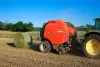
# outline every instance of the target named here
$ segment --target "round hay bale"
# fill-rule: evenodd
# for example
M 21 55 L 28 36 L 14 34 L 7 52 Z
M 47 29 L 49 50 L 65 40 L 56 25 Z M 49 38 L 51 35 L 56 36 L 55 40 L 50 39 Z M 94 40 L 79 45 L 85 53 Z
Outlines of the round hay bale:
M 32 43 L 32 39 L 30 35 L 27 33 L 17 33 L 14 37 L 14 46 L 20 48 L 28 48 L 31 43 Z

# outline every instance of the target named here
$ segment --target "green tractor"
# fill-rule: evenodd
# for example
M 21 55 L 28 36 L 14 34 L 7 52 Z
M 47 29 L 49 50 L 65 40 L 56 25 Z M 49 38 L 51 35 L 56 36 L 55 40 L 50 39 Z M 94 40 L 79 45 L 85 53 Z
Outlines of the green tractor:
M 85 56 L 86 54 L 87 57 L 94 58 L 100 58 L 100 18 L 93 19 L 95 20 L 95 30 L 93 30 L 87 31 L 89 32 L 85 34 L 84 37 L 83 41 L 82 50 Z

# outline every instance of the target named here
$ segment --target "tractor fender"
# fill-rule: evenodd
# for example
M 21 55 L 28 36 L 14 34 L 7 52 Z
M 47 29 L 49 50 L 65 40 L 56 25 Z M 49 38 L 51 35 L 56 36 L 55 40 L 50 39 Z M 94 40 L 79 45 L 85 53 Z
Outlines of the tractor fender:
M 80 40 L 78 41 L 80 44 L 83 44 L 87 37 L 88 39 L 88 36 L 93 35 L 95 34 L 100 35 L 100 32 L 96 32 L 92 31 L 90 32 L 86 32 L 88 33 L 84 34 L 82 39 L 78 39 Z M 82 45 L 79 46 L 81 47 Z
M 96 34 L 100 35 L 100 32 L 89 32 L 85 34 L 84 37 L 85 38 L 89 36 L 89 35 Z

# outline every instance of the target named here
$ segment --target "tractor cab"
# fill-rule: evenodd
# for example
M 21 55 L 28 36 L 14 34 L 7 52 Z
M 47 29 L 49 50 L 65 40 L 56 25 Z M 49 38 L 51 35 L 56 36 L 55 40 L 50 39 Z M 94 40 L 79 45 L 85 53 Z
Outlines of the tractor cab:
M 95 20 L 95 28 L 96 30 L 100 30 L 100 18 L 93 19 Z

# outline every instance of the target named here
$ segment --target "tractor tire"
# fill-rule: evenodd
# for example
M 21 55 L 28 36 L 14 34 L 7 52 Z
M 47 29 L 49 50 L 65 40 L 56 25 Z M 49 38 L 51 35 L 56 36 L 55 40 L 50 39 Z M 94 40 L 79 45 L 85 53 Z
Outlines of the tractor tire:
M 48 41 L 44 41 L 40 43 L 42 44 L 39 45 L 39 49 L 41 52 L 46 53 L 51 51 L 51 46 L 49 42 Z
M 100 35 L 96 34 L 92 34 L 86 37 L 82 46 L 83 51 L 84 55 L 88 57 L 89 58 L 100 58 Z

